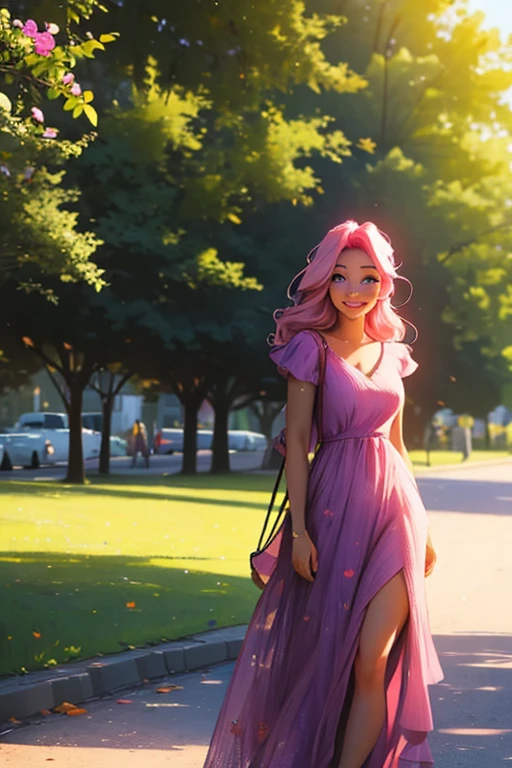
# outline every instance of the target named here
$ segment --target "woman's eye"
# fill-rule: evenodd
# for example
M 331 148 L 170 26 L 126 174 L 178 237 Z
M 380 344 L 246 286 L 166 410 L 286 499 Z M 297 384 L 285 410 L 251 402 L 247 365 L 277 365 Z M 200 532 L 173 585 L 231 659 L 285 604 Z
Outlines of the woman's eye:
M 334 273 L 336 274 L 333 274 L 332 279 L 333 282 L 340 282 L 345 280 L 345 278 L 342 274 L 338 273 Z
M 368 281 L 374 283 L 378 283 L 381 281 L 373 276 L 367 276 L 361 281 L 364 283 Z

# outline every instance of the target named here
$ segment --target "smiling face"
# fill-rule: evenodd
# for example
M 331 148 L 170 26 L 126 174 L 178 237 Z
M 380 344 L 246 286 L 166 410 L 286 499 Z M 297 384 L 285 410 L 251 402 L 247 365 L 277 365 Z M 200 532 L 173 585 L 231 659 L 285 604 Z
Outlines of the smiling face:
M 365 251 L 357 248 L 349 248 L 342 251 L 338 257 L 331 279 L 329 290 L 329 296 L 336 310 L 352 320 L 369 313 L 376 305 L 381 288 L 381 280 L 378 270 L 373 264 L 371 259 Z

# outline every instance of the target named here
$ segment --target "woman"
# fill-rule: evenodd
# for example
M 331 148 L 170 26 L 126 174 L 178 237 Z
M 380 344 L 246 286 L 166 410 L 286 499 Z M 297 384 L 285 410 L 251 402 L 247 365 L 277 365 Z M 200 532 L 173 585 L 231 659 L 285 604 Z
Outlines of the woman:
M 425 573 L 431 570 L 435 556 L 428 539 L 428 519 L 416 486 L 402 436 L 403 379 L 417 368 L 404 344 L 405 326 L 391 305 L 396 273 L 391 245 L 374 224 L 348 221 L 330 231 L 314 251 L 307 267 L 290 285 L 294 306 L 275 312 L 276 328 L 271 357 L 288 380 L 286 432 L 286 475 L 291 509 L 279 534 L 277 562 L 254 612 L 215 730 L 204 768 L 427 768 L 433 763 L 426 736 L 433 726 L 427 686 L 443 678 L 429 628 L 424 586 Z M 323 441 L 309 467 L 308 454 L 315 442 L 315 405 L 323 357 L 321 343 L 325 354 L 322 419 Z

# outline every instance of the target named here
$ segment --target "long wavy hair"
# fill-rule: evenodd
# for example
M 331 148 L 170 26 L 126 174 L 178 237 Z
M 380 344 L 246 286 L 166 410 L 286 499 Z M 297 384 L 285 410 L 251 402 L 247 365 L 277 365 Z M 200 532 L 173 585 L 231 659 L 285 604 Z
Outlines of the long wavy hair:
M 328 293 L 334 268 L 341 251 L 350 248 L 359 248 L 368 255 L 377 269 L 381 280 L 380 291 L 376 305 L 365 317 L 365 333 L 375 341 L 400 341 L 405 337 L 406 325 L 391 304 L 391 299 L 394 294 L 396 279 L 405 279 L 397 274 L 393 250 L 388 237 L 371 222 L 366 222 L 360 225 L 354 221 L 348 220 L 330 230 L 319 244 L 308 254 L 308 265 L 291 281 L 287 295 L 294 304 L 284 309 L 277 309 L 273 315 L 277 329 L 269 338 L 270 345 L 287 343 L 298 331 L 306 329 L 329 330 L 336 324 L 338 312 L 332 303 Z

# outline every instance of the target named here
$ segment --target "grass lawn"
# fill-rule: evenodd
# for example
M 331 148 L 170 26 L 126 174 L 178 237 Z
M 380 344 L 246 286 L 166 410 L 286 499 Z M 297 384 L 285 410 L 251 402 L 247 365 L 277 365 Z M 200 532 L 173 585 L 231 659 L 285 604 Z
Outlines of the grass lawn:
M 430 460 L 431 466 L 437 466 L 462 463 L 462 453 L 454 452 L 446 450 L 436 450 L 430 452 Z M 505 450 L 473 450 L 468 461 L 469 463 L 480 462 L 505 458 L 512 458 L 512 452 Z M 427 453 L 423 450 L 410 450 L 409 455 L 416 469 L 420 470 L 427 467 Z
M 65 486 L 51 482 L 5 482 L 0 484 L 0 581 L 3 597 L 0 618 L 0 674 L 38 668 L 48 664 L 106 653 L 228 625 L 245 623 L 250 617 L 259 593 L 249 578 L 248 553 L 256 546 L 274 477 L 236 474 L 224 477 L 199 476 L 190 480 L 174 476 L 137 479 L 117 477 L 106 482 L 96 479 L 86 487 Z

